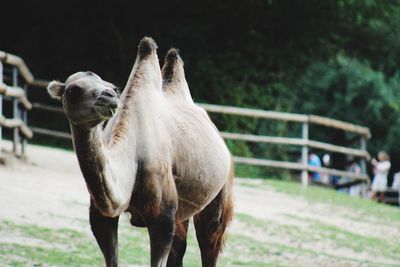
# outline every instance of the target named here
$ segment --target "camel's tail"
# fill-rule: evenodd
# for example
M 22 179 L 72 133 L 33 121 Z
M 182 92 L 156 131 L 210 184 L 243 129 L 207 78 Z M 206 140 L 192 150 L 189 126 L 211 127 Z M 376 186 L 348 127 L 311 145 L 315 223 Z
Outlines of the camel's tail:
M 234 172 L 234 164 L 232 159 L 231 163 L 231 167 L 228 179 L 226 186 L 226 197 L 224 202 L 223 203 L 223 207 L 220 221 L 221 225 L 221 229 L 220 233 L 216 235 L 217 242 L 215 242 L 215 248 L 220 250 L 221 252 L 223 248 L 225 243 L 226 237 L 226 230 L 228 226 L 232 221 L 234 216 L 234 199 L 233 194 Z
M 208 255 L 212 257 L 218 257 L 219 253 L 223 250 L 225 243 L 227 234 L 226 232 L 227 228 L 233 219 L 234 213 L 233 187 L 234 173 L 234 166 L 232 161 L 230 172 L 227 183 L 221 192 L 222 194 L 222 209 L 218 226 L 212 234 L 211 237 L 211 242 L 212 246 L 210 250 Z

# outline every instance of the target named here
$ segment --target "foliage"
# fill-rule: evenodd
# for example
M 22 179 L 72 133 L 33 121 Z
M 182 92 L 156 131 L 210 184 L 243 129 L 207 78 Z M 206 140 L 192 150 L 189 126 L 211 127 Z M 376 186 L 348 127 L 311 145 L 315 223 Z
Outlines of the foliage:
M 399 142 L 394 131 L 400 127 L 398 116 L 399 105 L 397 100 L 399 96 L 398 93 L 399 81 L 397 77 L 387 80 L 384 73 L 374 70 L 366 64 L 354 59 L 350 59 L 340 55 L 326 62 L 317 62 L 310 65 L 296 83 L 296 92 L 302 97 L 308 101 L 304 103 L 298 103 L 296 109 L 303 113 L 318 114 L 322 114 L 325 116 L 368 126 L 371 130 L 373 138 L 370 143 L 370 150 L 375 151 L 382 149 L 394 152 L 399 152 Z M 328 134 L 325 130 L 324 134 Z
M 150 35 L 158 41 L 160 58 L 170 46 L 180 47 L 185 64 L 186 73 L 194 99 L 199 102 L 204 102 L 289 112 L 311 112 L 369 126 L 372 130 L 371 151 L 373 155 L 380 149 L 388 150 L 394 159 L 395 168 L 400 167 L 399 134 L 399 92 L 400 36 L 400 5 L 398 1 L 356 0 L 277 0 L 184 1 L 174 0 L 155 3 L 147 1 L 136 3 L 132 1 L 109 2 L 71 1 L 56 4 L 30 2 L 24 3 L 8 1 L 4 9 L 0 24 L 9 26 L 2 30 L 1 48 L 24 58 L 38 78 L 63 79 L 74 71 L 90 69 L 123 88 L 133 62 L 137 44 L 144 35 Z M 298 129 L 274 125 L 270 123 L 229 116 L 214 116 L 217 126 L 226 131 L 260 133 L 272 135 L 291 136 L 297 134 Z M 280 147 L 272 149 L 243 143 L 229 145 L 239 155 L 261 155 L 272 158 L 285 158 L 288 152 Z M 69 127 L 60 124 L 60 119 L 44 118 L 38 114 L 32 114 L 30 121 L 35 125 L 46 123 L 60 129 Z M 39 100 L 47 102 L 52 101 L 40 93 Z M 15 21 L 14 14 L 19 14 L 19 20 L 11 25 L 11 21 Z M 30 98 L 35 98 L 35 92 L 31 93 Z

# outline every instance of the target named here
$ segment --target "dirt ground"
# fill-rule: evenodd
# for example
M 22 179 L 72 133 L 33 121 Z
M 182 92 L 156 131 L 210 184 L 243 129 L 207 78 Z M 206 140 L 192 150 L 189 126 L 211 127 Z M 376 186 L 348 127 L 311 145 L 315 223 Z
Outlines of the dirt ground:
M 314 203 L 306 198 L 281 192 L 257 179 L 251 180 L 237 178 L 235 186 L 235 210 L 237 215 L 230 229 L 230 233 L 236 233 L 253 238 L 271 249 L 280 247 L 279 253 L 264 255 L 267 263 L 279 262 L 278 266 L 400 266 L 400 257 L 392 257 L 361 248 L 357 250 L 351 240 L 358 236 L 366 240 L 388 240 L 389 244 L 400 247 L 400 226 L 398 221 L 394 225 L 386 224 L 379 224 L 379 218 L 369 217 L 364 213 L 357 214 L 354 210 L 350 213 L 348 208 L 324 203 Z M 28 160 L 24 163 L 19 160 L 8 160 L 7 166 L 0 166 L 0 221 L 11 221 L 17 224 L 31 224 L 51 228 L 69 228 L 90 234 L 90 225 L 82 226 L 82 220 L 87 221 L 88 215 L 89 196 L 74 153 L 62 150 L 29 145 L 28 150 Z M 31 242 L 35 244 L 35 240 L 4 232 L 0 237 L 0 244 L 9 242 L 25 244 Z M 308 238 L 307 233 L 315 233 L 316 230 L 320 235 Z M 308 253 L 297 253 L 295 247 Z M 9 149 L 10 144 L 6 143 L 4 148 Z M 354 236 L 340 237 L 350 233 Z M 337 233 L 331 229 L 341 229 Z M 51 244 L 40 244 L 44 246 L 51 246 Z M 322 229 L 329 229 L 325 233 Z

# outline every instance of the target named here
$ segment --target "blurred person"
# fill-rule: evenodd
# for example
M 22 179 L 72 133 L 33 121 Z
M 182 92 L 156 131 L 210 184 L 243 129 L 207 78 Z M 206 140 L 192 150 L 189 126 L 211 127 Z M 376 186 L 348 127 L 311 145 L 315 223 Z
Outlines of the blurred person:
M 317 167 L 321 167 L 321 162 L 320 158 L 314 153 L 310 153 L 308 159 L 308 165 L 310 166 Z M 310 178 L 314 181 L 320 181 L 321 177 L 320 173 L 318 172 L 311 172 Z
M 398 172 L 394 174 L 394 177 L 392 185 L 392 189 L 398 192 L 398 204 L 400 207 L 400 172 Z
M 328 168 L 330 167 L 331 159 L 330 155 L 328 154 L 324 154 L 322 158 L 322 161 L 323 167 Z M 321 182 L 325 184 L 329 184 L 330 182 L 330 175 L 328 173 L 324 172 L 322 173 L 321 174 Z
M 395 191 L 400 191 L 400 172 L 398 172 L 394 174 L 393 178 L 392 189 Z
M 357 160 L 352 157 L 350 161 L 350 164 L 347 169 L 350 172 L 357 174 L 361 174 L 362 172 L 361 166 L 360 165 Z M 349 195 L 354 196 L 361 196 L 362 194 L 363 184 L 361 183 L 362 184 L 357 184 L 350 187 L 349 190 Z
M 380 201 L 384 203 L 384 193 L 387 189 L 387 181 L 388 175 L 391 165 L 389 156 L 386 152 L 382 151 L 378 153 L 378 160 L 374 158 L 371 161 L 371 163 L 374 167 L 374 178 L 371 187 L 371 197 L 373 200 L 377 200 L 377 192 L 380 192 Z
M 351 172 L 358 174 L 361 174 L 361 168 L 358 162 L 356 161 L 358 160 L 353 160 L 355 161 L 352 161 L 350 165 L 348 170 Z

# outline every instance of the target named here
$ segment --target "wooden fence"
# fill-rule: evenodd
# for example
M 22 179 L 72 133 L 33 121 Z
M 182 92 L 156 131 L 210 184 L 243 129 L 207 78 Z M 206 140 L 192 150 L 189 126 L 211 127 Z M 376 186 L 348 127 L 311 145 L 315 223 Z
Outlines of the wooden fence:
M 2 128 L 8 128 L 13 130 L 13 152 L 19 156 L 23 156 L 25 152 L 25 148 L 27 140 L 33 138 L 33 132 L 27 125 L 27 113 L 33 107 L 27 97 L 28 86 L 43 87 L 47 86 L 48 81 L 38 80 L 35 79 L 23 60 L 19 57 L 0 50 L 0 161 L 4 160 L 1 155 L 2 151 L 1 147 L 1 143 L 3 136 Z M 12 118 L 6 118 L 3 111 L 3 101 L 12 101 Z M 10 70 L 7 77 L 5 77 L 6 69 Z M 12 85 L 6 85 L 6 80 Z
M 370 136 L 370 132 L 368 128 L 337 120 L 314 115 L 308 115 L 268 111 L 217 105 L 204 104 L 199 105 L 211 113 L 218 113 L 282 121 L 302 123 L 302 135 L 298 138 L 278 137 L 226 132 L 221 132 L 222 137 L 227 140 L 239 140 L 249 142 L 288 145 L 293 145 L 301 147 L 301 162 L 290 162 L 256 158 L 251 158 L 235 156 L 233 158 L 235 163 L 245 164 L 293 170 L 297 170 L 302 172 L 302 181 L 303 185 L 307 185 L 308 181 L 308 172 L 314 172 L 325 173 L 329 175 L 344 176 L 359 180 L 368 181 L 368 177 L 366 173 L 365 161 L 369 156 L 366 147 L 366 141 Z M 362 173 L 357 173 L 329 168 L 317 167 L 308 165 L 308 153 L 310 148 L 348 155 L 360 158 Z M 317 141 L 309 139 L 309 124 L 315 124 L 342 130 L 353 133 L 359 136 L 360 148 L 358 149 L 341 146 Z M 71 140 L 71 135 L 68 133 L 36 127 L 31 128 L 36 133 Z M 62 114 L 62 108 L 47 105 L 39 103 L 33 103 L 33 107 L 44 111 Z
M 0 51 L 0 146 L 1 144 L 2 136 L 2 127 L 4 127 L 13 129 L 13 151 L 18 155 L 18 144 L 21 144 L 21 150 L 20 155 L 24 154 L 26 138 L 32 138 L 32 131 L 27 126 L 27 111 L 31 109 L 32 107 L 31 103 L 27 100 L 26 93 L 27 86 L 18 87 L 18 73 L 21 61 L 18 57 L 13 56 Z M 12 65 L 12 86 L 7 85 L 3 82 L 4 64 Z M 6 118 L 3 114 L 3 100 L 8 100 L 12 101 L 13 110 L 12 113 L 13 118 Z M 1 153 L 1 146 L 0 147 L 0 161 L 2 161 Z M 27 68 L 24 68 L 23 71 L 26 72 Z
M 301 136 L 295 138 L 272 136 L 266 136 L 249 134 L 226 132 L 220 132 L 223 138 L 229 140 L 238 140 L 247 142 L 298 146 L 301 151 L 301 162 L 292 162 L 234 156 L 233 158 L 235 163 L 301 171 L 301 178 L 303 186 L 308 184 L 308 172 L 315 172 L 324 173 L 330 175 L 350 177 L 359 180 L 368 181 L 368 177 L 366 173 L 366 161 L 369 157 L 366 147 L 367 141 L 371 135 L 368 128 L 341 121 L 315 115 L 309 115 L 288 113 L 208 104 L 199 104 L 207 111 L 211 113 L 229 114 L 230 115 L 297 123 L 301 124 Z M 41 111 L 59 114 L 63 113 L 62 107 L 54 106 L 41 103 L 31 103 L 26 99 L 27 85 L 32 85 L 43 88 L 47 87 L 48 81 L 39 80 L 35 80 L 29 70 L 20 58 L 0 51 L 0 145 L 1 143 L 1 126 L 14 128 L 14 150 L 19 139 L 18 133 L 20 133 L 26 138 L 32 138 L 32 133 L 70 140 L 72 139 L 70 133 L 53 130 L 46 128 L 34 127 L 28 128 L 26 124 L 26 111 L 32 108 Z M 308 165 L 308 156 L 310 148 L 317 149 L 334 153 L 340 153 L 360 158 L 362 174 L 329 168 L 317 167 Z M 309 128 L 311 124 L 323 126 L 341 130 L 355 134 L 359 140 L 359 148 L 353 148 L 331 144 L 310 139 Z M 5 119 L 1 114 L 1 95 L 11 97 L 14 104 L 14 119 Z M 2 76 L 1 62 L 9 64 L 13 66 L 13 86 L 4 85 L 1 80 Z M 18 75 L 18 71 L 25 81 L 24 87 L 18 87 L 17 79 Z M 23 111 L 21 113 L 18 108 L 18 102 Z M 22 154 L 23 152 L 24 143 L 22 143 Z
M 226 114 L 282 121 L 300 123 L 302 124 L 302 135 L 298 138 L 294 138 L 270 136 L 264 136 L 238 133 L 220 132 L 224 139 L 239 140 L 249 142 L 288 145 L 295 145 L 301 147 L 301 162 L 291 162 L 254 158 L 240 157 L 234 156 L 234 162 L 237 163 L 294 170 L 302 171 L 301 177 L 302 183 L 305 187 L 308 183 L 308 172 L 315 172 L 338 176 L 343 176 L 365 181 L 369 179 L 366 173 L 366 159 L 370 158 L 366 148 L 366 140 L 372 137 L 368 128 L 337 120 L 314 115 L 309 115 L 288 113 L 250 109 L 234 107 L 205 104 L 198 104 L 209 112 Z M 353 156 L 360 158 L 362 172 L 359 174 L 352 172 L 330 168 L 316 167 L 308 165 L 308 160 L 309 148 L 318 149 L 335 153 L 340 153 Z M 317 141 L 309 139 L 309 124 L 315 124 L 342 130 L 353 133 L 359 136 L 360 148 L 356 149 Z

